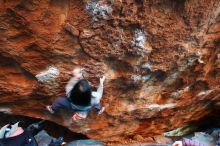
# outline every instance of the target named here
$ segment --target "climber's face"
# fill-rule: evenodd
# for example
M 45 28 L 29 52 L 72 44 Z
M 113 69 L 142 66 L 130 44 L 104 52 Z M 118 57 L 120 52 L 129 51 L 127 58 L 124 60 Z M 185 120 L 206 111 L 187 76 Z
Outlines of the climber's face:
M 82 77 L 82 72 L 80 68 L 75 68 L 74 70 L 73 68 L 72 75 L 73 77 L 80 78 Z

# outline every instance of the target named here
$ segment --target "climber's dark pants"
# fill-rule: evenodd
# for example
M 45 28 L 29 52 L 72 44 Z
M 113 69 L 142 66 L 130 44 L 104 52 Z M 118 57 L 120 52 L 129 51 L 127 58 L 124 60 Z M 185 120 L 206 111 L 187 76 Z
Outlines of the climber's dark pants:
M 71 103 L 70 99 L 65 97 L 60 97 L 56 99 L 53 103 L 51 107 L 55 112 L 59 111 L 59 109 L 66 109 L 72 111 L 85 111 L 89 112 L 92 108 L 96 108 L 99 112 L 101 110 L 102 106 L 99 104 L 92 105 L 87 107 L 78 106 L 73 104 L 74 103 Z

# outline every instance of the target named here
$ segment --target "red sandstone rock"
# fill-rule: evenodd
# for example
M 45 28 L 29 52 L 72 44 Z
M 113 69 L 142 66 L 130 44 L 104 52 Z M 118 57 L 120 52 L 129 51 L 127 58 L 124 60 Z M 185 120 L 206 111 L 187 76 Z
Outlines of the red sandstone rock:
M 211 113 L 217 103 L 219 109 L 219 86 L 220 76 L 219 72 L 220 36 L 219 30 L 220 6 L 220 1 L 212 0 L 201 0 L 177 1 L 169 0 L 165 1 L 159 0 L 118 0 L 101 2 L 95 6 L 91 5 L 86 11 L 86 5 L 91 4 L 91 1 L 73 0 L 75 1 L 63 0 L 40 1 L 36 0 L 19 0 L 17 1 L 0 1 L 0 81 L 1 109 L 10 108 L 13 114 L 18 114 L 51 120 L 67 127 L 73 131 L 83 133 L 92 138 L 107 142 L 121 142 L 137 135 L 146 139 L 176 128 L 185 126 L 193 121 L 198 121 Z M 64 96 L 64 87 L 69 78 L 67 73 L 76 65 L 84 66 L 86 71 L 85 76 L 93 86 L 97 86 L 99 77 L 105 74 L 107 78 L 105 85 L 105 91 L 102 103 L 107 109 L 100 117 L 94 113 L 90 114 L 88 118 L 80 124 L 75 123 L 71 124 L 70 115 L 63 113 L 56 116 L 51 115 L 45 110 L 45 106 L 50 103 L 58 96 Z M 56 67 L 60 73 L 56 78 L 43 82 L 37 80 L 36 75 L 46 70 L 50 66 Z M 143 36 L 135 36 L 135 30 L 143 30 L 147 33 Z M 72 34 L 65 31 L 64 26 L 68 26 L 68 23 L 72 25 L 69 30 Z M 148 67 L 141 67 L 146 63 Z
M 79 36 L 79 32 L 75 27 L 68 23 L 65 24 L 65 29 L 71 33 L 71 34 L 75 36 Z

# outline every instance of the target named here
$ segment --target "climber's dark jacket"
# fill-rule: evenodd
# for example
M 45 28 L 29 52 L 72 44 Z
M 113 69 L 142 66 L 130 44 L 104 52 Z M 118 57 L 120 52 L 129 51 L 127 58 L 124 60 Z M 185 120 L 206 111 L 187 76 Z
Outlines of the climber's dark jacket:
M 24 130 L 24 132 L 22 134 L 12 137 L 0 139 L 0 146 L 38 146 L 38 145 L 34 137 L 33 131 L 28 130 Z

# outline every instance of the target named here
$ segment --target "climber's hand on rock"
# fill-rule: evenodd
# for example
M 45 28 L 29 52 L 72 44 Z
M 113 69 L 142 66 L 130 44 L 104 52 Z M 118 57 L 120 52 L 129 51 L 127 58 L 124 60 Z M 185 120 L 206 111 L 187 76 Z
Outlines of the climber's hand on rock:
M 103 85 L 106 78 L 104 75 L 101 79 L 100 77 L 100 84 L 102 84 Z

